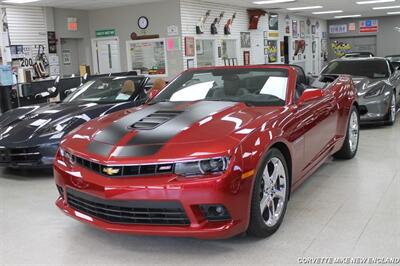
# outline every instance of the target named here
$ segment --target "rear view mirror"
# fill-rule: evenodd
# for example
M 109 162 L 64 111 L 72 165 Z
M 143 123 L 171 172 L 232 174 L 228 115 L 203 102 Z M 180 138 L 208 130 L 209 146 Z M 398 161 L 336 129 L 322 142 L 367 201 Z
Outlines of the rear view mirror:
M 309 102 L 320 99 L 320 98 L 324 97 L 324 91 L 321 89 L 306 89 L 302 94 L 299 99 L 298 102 L 299 105 L 302 105 L 308 102 Z
M 153 88 L 154 89 L 149 89 L 151 90 L 147 93 L 148 95 L 148 102 L 152 101 L 161 91 L 161 90 Z

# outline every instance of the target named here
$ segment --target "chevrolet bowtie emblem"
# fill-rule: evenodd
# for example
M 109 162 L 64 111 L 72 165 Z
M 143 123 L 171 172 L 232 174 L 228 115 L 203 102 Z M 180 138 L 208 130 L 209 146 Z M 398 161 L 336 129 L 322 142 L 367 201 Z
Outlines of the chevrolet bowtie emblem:
M 102 172 L 103 170 L 103 174 L 104 173 L 110 176 L 118 174 L 120 171 L 120 169 L 116 168 L 112 168 L 108 167 L 110 168 L 103 168 Z

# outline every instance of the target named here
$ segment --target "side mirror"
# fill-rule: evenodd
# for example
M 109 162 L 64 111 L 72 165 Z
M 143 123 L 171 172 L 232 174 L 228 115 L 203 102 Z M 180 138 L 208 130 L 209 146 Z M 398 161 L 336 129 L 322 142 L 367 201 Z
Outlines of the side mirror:
M 147 102 L 149 102 L 153 100 L 161 91 L 162 90 L 154 89 L 155 88 L 151 89 L 150 90 L 147 94 L 148 94 L 148 98 Z
M 300 97 L 298 101 L 298 105 L 302 105 L 309 102 L 320 99 L 320 98 L 324 97 L 324 91 L 321 89 L 306 89 Z

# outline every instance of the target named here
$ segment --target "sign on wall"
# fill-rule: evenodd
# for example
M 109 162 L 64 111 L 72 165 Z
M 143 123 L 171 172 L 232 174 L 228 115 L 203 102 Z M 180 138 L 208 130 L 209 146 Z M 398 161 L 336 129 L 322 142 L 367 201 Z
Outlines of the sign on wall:
M 116 30 L 114 29 L 102 29 L 100 30 L 96 30 L 96 36 L 97 38 L 106 37 L 112 37 L 116 36 Z
M 368 19 L 370 20 L 363 20 L 359 22 L 360 32 L 363 33 L 371 33 L 378 32 L 378 20 L 374 20 Z
M 348 31 L 348 29 L 347 24 L 344 24 L 340 25 L 330 25 L 329 28 L 329 33 L 332 34 L 340 34 L 347 33 Z
M 67 20 L 67 27 L 68 31 L 77 31 L 78 29 L 78 21 L 76 17 L 68 17 Z

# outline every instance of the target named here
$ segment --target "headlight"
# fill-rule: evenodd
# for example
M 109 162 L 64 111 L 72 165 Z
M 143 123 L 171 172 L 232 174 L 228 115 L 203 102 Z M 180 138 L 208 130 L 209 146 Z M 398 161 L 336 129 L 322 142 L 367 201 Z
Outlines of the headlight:
M 365 94 L 365 98 L 371 98 L 379 96 L 383 93 L 384 89 L 384 87 L 380 87 L 380 88 L 373 89 L 368 92 Z
M 202 160 L 195 161 L 181 162 L 175 164 L 175 174 L 185 176 L 192 176 L 205 175 L 214 173 L 223 172 L 227 169 L 229 162 L 229 158 L 225 157 L 217 157 L 219 158 L 214 158 Z
M 62 160 L 66 163 L 71 165 L 75 163 L 75 157 L 70 153 L 66 151 L 62 148 L 60 146 L 59 150 L 59 154 Z
M 58 123 L 57 124 L 46 127 L 44 127 L 41 133 L 43 137 L 44 136 L 52 135 L 63 132 L 67 127 L 74 123 L 75 119 L 73 118 L 71 118 Z

